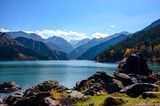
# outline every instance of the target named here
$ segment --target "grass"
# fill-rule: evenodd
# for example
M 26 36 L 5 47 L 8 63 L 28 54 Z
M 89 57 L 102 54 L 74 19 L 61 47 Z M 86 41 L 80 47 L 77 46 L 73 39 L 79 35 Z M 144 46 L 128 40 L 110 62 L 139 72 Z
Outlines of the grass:
M 62 93 L 58 92 L 56 89 L 52 89 L 51 92 L 52 97 L 56 100 L 58 100 L 62 98 Z
M 76 106 L 88 106 L 89 104 L 93 104 L 97 106 L 104 106 L 104 101 L 105 101 L 107 97 L 111 96 L 115 97 L 119 97 L 126 103 L 122 106 L 142 105 L 144 106 L 145 105 L 160 105 L 160 94 L 159 95 L 158 97 L 154 98 L 149 98 L 143 99 L 142 96 L 140 96 L 135 98 L 129 97 L 127 94 L 123 93 L 125 94 L 120 93 L 116 93 L 112 94 L 105 93 L 103 94 L 91 96 L 84 100 L 79 100 L 73 105 Z M 59 92 L 55 89 L 52 89 L 51 92 L 53 98 L 57 100 L 61 100 L 60 99 L 65 96 L 66 97 L 68 97 L 69 94 L 65 91 L 63 92 Z M 160 89 L 159 92 L 160 93 Z
M 105 99 L 110 96 L 118 97 L 122 97 L 120 98 L 126 103 L 122 106 L 138 105 L 149 105 L 156 104 L 156 103 L 160 105 L 160 97 L 156 98 L 148 98 L 144 99 L 140 96 L 136 98 L 132 98 L 126 95 L 127 94 L 122 94 L 116 93 L 118 94 L 105 94 L 92 96 L 87 99 L 82 101 L 78 101 L 74 106 L 88 106 L 89 104 L 93 104 L 93 103 L 97 106 L 103 106 Z

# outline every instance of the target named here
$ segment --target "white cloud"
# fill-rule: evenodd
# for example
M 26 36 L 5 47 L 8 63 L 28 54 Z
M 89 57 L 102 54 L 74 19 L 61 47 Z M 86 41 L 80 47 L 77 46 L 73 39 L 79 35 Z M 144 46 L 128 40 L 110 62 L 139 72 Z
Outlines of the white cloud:
M 110 28 L 115 28 L 115 25 L 110 25 Z
M 9 32 L 10 30 L 2 28 L 0 28 L 0 32 Z
M 42 38 L 46 39 L 53 36 L 58 36 L 63 38 L 69 41 L 72 39 L 73 40 L 80 40 L 85 38 L 89 38 L 83 33 L 73 31 L 69 31 L 57 30 L 51 30 L 45 29 L 43 30 L 28 31 L 24 31 L 24 32 L 29 33 L 36 33 L 36 34 L 41 36 Z M 92 34 L 92 38 L 103 38 L 108 36 L 110 36 L 106 33 L 97 32 Z M 0 28 L 1 33 L 2 32 L 16 31 L 18 30 L 10 30 L 2 28 Z
M 68 40 L 74 39 L 75 40 L 80 40 L 88 37 L 83 33 L 73 31 L 69 31 L 57 30 L 53 30 L 43 29 L 45 30 L 41 30 L 29 31 L 25 31 L 23 32 L 30 33 L 35 33 L 39 35 L 43 38 L 46 39 L 53 36 L 57 36 L 62 37 Z M 16 31 L 18 30 L 9 30 L 4 28 L 0 28 L 1 33 L 2 32 Z
M 39 31 L 41 30 L 31 31 L 27 31 L 25 32 L 30 32 L 35 33 L 39 35 L 44 38 L 48 38 L 52 36 L 57 36 L 69 39 L 78 39 L 76 40 L 86 38 L 88 37 L 83 33 L 82 33 L 71 31 L 56 30 L 48 30 L 44 29 L 46 30 L 43 30 Z
M 103 33 L 97 32 L 93 34 L 92 37 L 99 38 L 103 38 L 109 36 L 107 33 Z

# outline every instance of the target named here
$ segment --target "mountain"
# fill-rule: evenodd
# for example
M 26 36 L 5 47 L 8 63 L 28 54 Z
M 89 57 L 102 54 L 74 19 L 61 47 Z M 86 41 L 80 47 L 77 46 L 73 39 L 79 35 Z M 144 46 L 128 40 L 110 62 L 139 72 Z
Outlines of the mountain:
M 18 46 L 22 46 L 24 45 L 19 42 L 13 39 L 5 33 L 0 32 L 0 47 L 3 46 L 13 45 Z
M 86 39 L 78 40 L 71 40 L 70 43 L 74 48 L 76 48 L 89 42 L 90 39 L 88 38 L 84 38 Z
M 71 47 L 75 48 L 75 45 L 82 40 L 74 40 L 72 39 L 68 42 L 73 46 Z
M 59 48 L 56 44 L 48 42 L 46 39 L 44 39 L 40 36 L 34 33 L 28 33 L 21 31 L 17 31 L 15 32 L 6 32 L 9 36 L 15 39 L 15 38 L 22 37 L 30 39 L 37 41 L 41 41 L 45 43 L 45 44 L 51 48 L 56 50 L 59 51 Z
M 48 57 L 53 60 L 59 60 L 68 59 L 67 55 L 65 55 L 67 54 L 59 51 L 57 51 L 49 47 L 44 43 L 39 41 L 37 41 L 30 39 L 22 37 L 19 37 L 14 40 L 21 42 L 19 43 L 21 43 L 26 47 L 35 51 L 40 54 Z
M 7 34 L 13 38 L 22 37 L 29 38 L 27 39 L 32 39 L 38 41 L 43 41 L 44 39 L 40 36 L 34 33 L 28 33 L 21 31 L 16 31 L 14 32 L 6 32 Z
M 54 36 L 51 37 L 46 40 L 51 43 L 52 45 L 53 43 L 53 46 L 57 45 L 55 46 L 59 48 L 55 48 L 58 49 L 58 50 L 66 53 L 70 53 L 73 49 L 73 48 L 69 42 L 64 39 L 60 37 Z
M 159 19 L 155 21 L 145 28 L 143 29 L 146 30 L 152 27 L 156 26 L 160 24 L 160 19 Z
M 0 55 L 0 60 L 35 60 L 39 59 L 44 60 L 50 59 L 48 57 L 41 55 L 34 51 L 30 49 L 25 47 L 24 45 L 17 41 L 13 39 L 8 35 L 5 33 L 0 32 L 0 52 L 1 50 Z
M 119 42 L 124 40 L 128 38 L 128 35 L 124 34 L 122 34 L 118 35 L 118 36 L 106 41 L 95 46 L 90 48 L 91 49 L 89 49 L 79 57 L 78 58 L 78 59 L 85 60 L 94 60 L 97 55 L 105 50 L 110 47 L 118 43 Z
M 79 57 L 92 47 L 93 47 L 99 44 L 109 40 L 113 38 L 118 36 L 123 33 L 127 35 L 129 35 L 129 33 L 127 32 L 120 32 L 122 33 L 117 33 L 113 35 L 103 38 L 94 38 L 90 40 L 89 41 L 89 42 L 85 44 L 80 46 L 73 50 L 70 54 L 71 55 L 76 58 L 78 58 Z
M 137 32 L 131 35 L 133 36 L 129 38 L 108 49 L 103 52 L 96 57 L 96 58 L 98 61 L 111 62 L 115 62 L 120 61 L 123 57 L 127 57 L 131 55 L 133 53 L 141 53 L 145 59 L 149 62 L 153 62 L 160 63 L 160 30 L 160 24 L 157 24 L 153 26 L 153 23 L 158 23 L 156 22 L 158 21 L 154 22 L 150 25 L 147 27 L 145 28 L 148 28 Z
M 68 59 L 68 55 L 66 55 L 66 53 L 61 52 L 54 50 L 53 49 L 48 47 L 45 43 L 22 37 L 19 37 L 15 39 L 11 38 L 8 34 L 0 32 L 0 60 L 61 60 Z
M 88 38 L 87 38 L 80 40 L 74 47 L 76 48 L 82 45 L 88 44 L 87 43 L 91 40 Z

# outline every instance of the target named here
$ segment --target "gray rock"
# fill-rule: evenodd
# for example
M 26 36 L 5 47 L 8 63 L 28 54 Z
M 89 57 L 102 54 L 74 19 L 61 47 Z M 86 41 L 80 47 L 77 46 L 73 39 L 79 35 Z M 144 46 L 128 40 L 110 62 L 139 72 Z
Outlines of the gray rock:
M 104 103 L 104 106 L 109 106 L 122 105 L 126 103 L 119 97 L 113 97 L 111 96 L 107 98 Z
M 14 106 L 43 106 L 44 100 L 44 98 L 51 96 L 50 93 L 46 92 L 42 92 L 40 93 L 39 93 L 29 97 L 23 97 L 19 99 L 12 104 Z
M 52 80 L 48 80 L 50 81 L 45 81 L 41 83 L 31 87 L 32 88 L 29 88 L 23 92 L 21 93 L 17 93 L 14 95 L 9 96 L 5 101 L 7 104 L 14 106 L 48 106 L 53 104 L 55 103 L 59 103 L 56 101 L 50 101 L 52 100 L 48 98 L 46 98 L 51 96 L 51 92 L 50 94 L 51 89 L 55 89 L 59 92 L 61 92 L 67 89 L 66 87 L 62 86 L 59 85 L 58 81 Z M 48 101 L 48 105 L 47 104 Z
M 37 85 L 33 86 L 32 87 L 27 89 L 24 93 L 24 96 L 28 97 L 42 92 L 45 91 L 49 91 L 53 88 L 59 87 L 59 85 L 58 81 L 54 80 L 48 80 L 50 81 L 45 81 Z
M 6 98 L 5 103 L 9 104 L 10 105 L 15 103 L 18 99 L 22 98 L 22 95 L 10 95 L 10 96 Z
M 152 77 L 158 80 L 160 80 L 160 72 L 156 72 L 158 73 L 154 73 L 153 72 Z
M 110 85 L 106 86 L 106 88 L 108 93 L 110 93 L 119 92 L 123 87 L 124 89 L 124 87 L 121 81 L 115 79 L 111 80 L 114 82 L 110 83 L 108 84 Z
M 160 86 L 160 80 L 154 83 L 157 85 Z
M 71 90 L 70 97 L 74 99 L 79 99 L 80 100 L 88 98 L 84 95 L 84 94 L 80 92 L 75 90 Z
M 54 100 L 49 97 L 45 97 L 47 98 L 44 98 L 44 102 L 43 106 L 61 106 L 60 101 L 58 100 Z
M 143 91 L 142 96 L 144 99 L 147 98 L 155 98 L 160 97 L 160 93 L 159 92 L 147 91 L 148 92 L 144 92 Z
M 120 81 L 116 80 L 113 76 L 106 74 L 108 73 L 102 72 L 96 72 L 95 74 L 90 77 L 86 80 L 82 80 L 79 84 L 78 82 L 75 88 L 75 90 L 82 91 L 86 91 L 84 92 L 86 95 L 90 95 L 99 94 L 101 92 L 105 92 L 112 93 L 117 92 L 121 89 L 123 88 L 123 84 Z
M 143 92 L 150 91 L 158 91 L 159 90 L 157 85 L 156 84 L 144 83 L 137 83 L 139 84 L 134 84 L 126 87 L 121 90 L 120 92 L 126 92 L 128 96 L 133 97 L 137 97 L 143 93 Z
M 133 84 L 134 85 L 129 85 L 125 87 L 118 92 L 122 93 L 126 93 L 128 89 L 130 89 L 135 85 Z
M 20 85 L 19 85 L 14 82 L 5 82 L 2 84 L 0 84 L 0 92 L 12 92 L 17 91 L 21 89 Z
M 132 79 L 131 77 L 126 74 L 122 73 L 116 73 L 115 71 L 114 75 L 116 79 L 121 81 L 122 82 L 124 86 L 132 85 L 133 84 L 137 83 L 139 82 L 135 79 Z
M 118 67 L 117 66 L 117 70 L 118 74 L 120 71 L 120 73 L 131 74 L 129 73 L 143 75 L 148 76 L 152 74 L 152 70 L 149 69 L 145 60 L 141 54 L 133 54 L 126 59 L 121 62 L 120 63 Z
M 155 78 L 151 76 L 147 76 L 135 74 L 128 74 L 129 78 L 130 76 L 133 81 L 133 78 L 136 79 L 137 83 L 154 83 L 158 80 L 156 79 Z

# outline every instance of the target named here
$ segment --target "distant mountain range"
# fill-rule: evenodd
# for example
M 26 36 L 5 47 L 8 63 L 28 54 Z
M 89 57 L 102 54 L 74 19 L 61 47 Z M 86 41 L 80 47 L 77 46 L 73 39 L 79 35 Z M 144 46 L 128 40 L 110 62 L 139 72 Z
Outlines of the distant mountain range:
M 68 54 L 69 56 L 70 54 L 73 58 L 77 58 L 79 57 L 86 52 L 91 48 L 97 45 L 113 38 L 118 36 L 118 35 L 122 33 L 117 33 L 111 36 L 105 38 L 101 38 L 97 39 L 97 38 L 90 39 L 86 38 L 81 40 L 73 40 L 69 42 L 61 37 L 53 36 L 47 39 L 44 39 L 40 36 L 34 33 L 28 33 L 21 31 L 17 31 L 13 32 L 7 32 L 7 34 L 11 37 L 15 39 L 19 37 L 22 37 L 30 39 L 37 41 L 41 41 L 42 42 L 46 44 L 44 45 L 48 45 L 46 46 L 52 49 L 60 52 L 64 52 Z M 127 32 L 121 32 L 127 35 L 128 34 L 130 33 Z
M 8 35 L 8 34 L 0 32 L 0 60 L 54 60 L 69 59 L 66 54 L 62 52 L 56 51 L 47 47 L 43 42 L 37 41 L 30 39 L 22 37 L 19 37 L 15 39 L 15 40 Z
M 89 38 L 85 38 L 81 40 L 71 40 L 70 43 L 73 47 L 74 48 L 76 48 L 82 45 L 86 44 L 91 40 Z
M 98 38 L 94 38 L 90 40 L 85 44 L 78 47 L 73 50 L 70 54 L 71 55 L 76 58 L 80 57 L 80 56 L 86 52 L 88 52 L 86 51 L 93 47 L 99 44 L 109 40 L 118 36 L 121 34 L 124 34 L 129 35 L 129 33 L 127 32 L 120 32 L 122 33 L 117 33 L 113 35 L 103 38 L 99 38 L 98 40 Z
M 78 58 L 78 59 L 85 60 L 94 60 L 97 55 L 105 50 L 110 47 L 128 38 L 128 33 L 127 35 L 122 33 L 118 35 L 118 36 L 108 40 L 97 45 L 93 47 L 92 47 L 89 49 L 79 57 Z
M 46 40 L 49 42 L 54 46 L 56 45 L 56 47 L 54 47 L 60 51 L 64 52 L 69 53 L 73 50 L 73 48 L 69 42 L 64 39 L 60 37 L 54 36 L 51 37 Z
M 121 42 L 120 42 L 114 46 L 107 49 L 103 52 L 101 53 L 96 57 L 97 61 L 110 62 L 116 62 L 121 60 L 121 59 L 130 55 L 133 53 L 140 53 L 144 56 L 147 61 L 153 63 L 153 62 L 158 63 L 160 63 L 160 20 L 158 20 L 154 22 L 153 23 L 142 30 L 137 32 L 133 34 L 132 35 L 132 36 L 125 40 Z
M 61 37 L 53 36 L 47 39 L 45 39 L 38 35 L 34 33 L 28 33 L 21 31 L 9 32 L 5 32 L 7 33 L 0 32 L 0 60 L 58 60 L 69 59 L 73 59 L 92 60 L 96 59 L 99 61 L 112 62 L 116 62 L 127 56 L 132 53 L 136 53 L 140 52 L 141 53 L 145 56 L 147 60 L 152 61 L 160 61 L 160 34 L 160 19 L 159 19 L 148 26 L 142 30 L 132 34 L 129 33 L 124 31 L 124 32 L 117 33 L 104 38 L 95 38 L 91 39 L 87 38 L 80 40 L 72 40 L 69 42 L 63 38 Z
M 39 41 L 43 41 L 44 39 L 40 36 L 34 33 L 28 33 L 21 31 L 17 31 L 13 32 L 6 32 L 8 35 L 14 39 L 18 37 L 23 37 L 34 40 Z
M 14 39 L 20 37 L 22 37 L 30 39 L 37 41 L 41 41 L 44 42 L 44 43 L 52 48 L 53 48 L 58 51 L 61 51 L 66 53 L 70 53 L 73 49 L 73 48 L 69 42 L 64 39 L 60 37 L 53 36 L 47 39 L 44 39 L 40 36 L 34 33 L 28 33 L 21 31 L 16 31 L 14 32 L 6 32 L 8 35 Z

